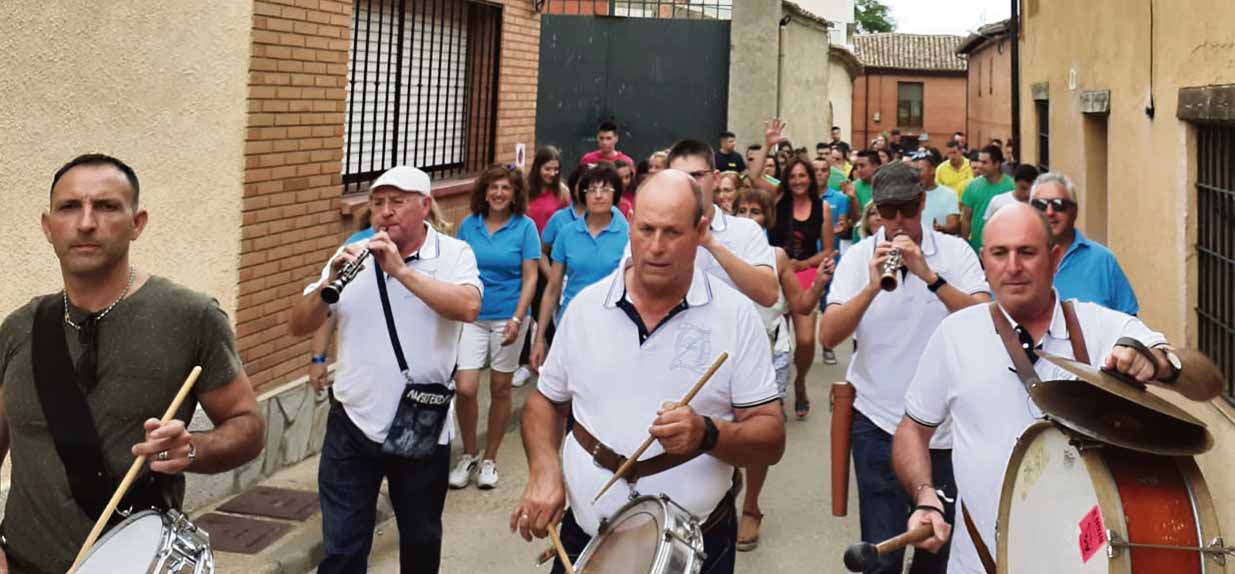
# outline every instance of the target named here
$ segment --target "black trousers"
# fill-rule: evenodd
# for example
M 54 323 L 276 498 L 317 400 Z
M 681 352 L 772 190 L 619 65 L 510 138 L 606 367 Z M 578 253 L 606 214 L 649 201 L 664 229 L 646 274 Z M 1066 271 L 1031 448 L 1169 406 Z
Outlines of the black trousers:
M 440 445 L 428 460 L 413 460 L 380 453 L 381 445 L 368 439 L 350 420 L 341 404 L 332 401 L 318 473 L 320 500 L 323 517 L 323 533 L 326 558 L 318 567 L 319 574 L 362 574 L 366 572 L 376 518 L 376 504 L 382 479 L 386 478 L 399 532 L 400 573 L 405 574 L 435 574 L 439 571 L 442 533 L 441 518 L 444 506 L 449 468 L 449 445 Z
M 703 533 L 706 557 L 700 574 L 733 574 L 735 569 L 736 549 L 736 541 L 738 522 L 734 495 L 731 490 L 718 505 L 714 512 L 715 520 L 705 526 Z M 561 524 L 560 535 L 563 546 L 573 563 L 577 561 L 591 539 L 579 526 L 575 519 L 572 511 L 568 509 Z M 552 574 L 565 574 L 564 566 L 559 559 L 555 558 Z M 651 553 L 653 549 L 648 547 L 647 552 Z

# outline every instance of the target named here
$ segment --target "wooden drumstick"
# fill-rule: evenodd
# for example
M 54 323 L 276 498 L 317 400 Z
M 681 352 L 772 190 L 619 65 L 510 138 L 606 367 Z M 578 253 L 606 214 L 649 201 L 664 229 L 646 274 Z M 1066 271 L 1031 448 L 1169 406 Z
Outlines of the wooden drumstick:
M 86 539 L 68 573 L 73 574 L 99 537 L 103 529 L 116 509 L 120 501 L 124 497 L 146 461 L 146 455 L 141 455 L 136 457 L 122 481 L 114 493 Z M 159 423 L 164 424 L 171 420 L 191 390 L 202 371 L 202 366 L 195 366 L 186 379 L 172 402 Z
M 649 436 L 640 446 L 616 471 L 597 493 L 592 501 L 594 505 L 603 494 L 628 472 L 655 440 L 653 436 Z M 727 352 L 722 352 L 699 380 L 681 400 L 675 406 L 687 405 L 728 358 Z
M 844 565 L 852 572 L 864 572 L 869 568 L 875 565 L 879 556 L 902 549 L 906 546 L 927 540 L 933 535 L 933 526 L 929 524 L 919 524 L 910 530 L 877 544 L 863 542 L 849 546 L 844 555 Z
M 548 529 L 548 534 L 551 540 L 559 558 L 563 564 L 566 574 L 574 574 L 574 568 L 561 541 L 557 529 L 557 525 L 551 525 Z

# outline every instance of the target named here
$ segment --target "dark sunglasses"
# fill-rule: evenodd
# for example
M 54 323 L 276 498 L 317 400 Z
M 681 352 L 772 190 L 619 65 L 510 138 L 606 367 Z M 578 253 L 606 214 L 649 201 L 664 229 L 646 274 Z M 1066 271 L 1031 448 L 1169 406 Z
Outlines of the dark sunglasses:
M 1052 208 L 1057 212 L 1062 212 L 1067 210 L 1076 205 L 1076 203 L 1069 199 L 1061 198 L 1048 199 L 1038 198 L 1030 201 L 1033 208 L 1046 213 L 1048 206 Z
M 914 217 L 918 214 L 920 207 L 920 201 L 911 201 L 913 202 L 876 204 L 876 208 L 881 218 L 887 220 L 894 220 L 898 211 L 903 218 L 910 218 Z

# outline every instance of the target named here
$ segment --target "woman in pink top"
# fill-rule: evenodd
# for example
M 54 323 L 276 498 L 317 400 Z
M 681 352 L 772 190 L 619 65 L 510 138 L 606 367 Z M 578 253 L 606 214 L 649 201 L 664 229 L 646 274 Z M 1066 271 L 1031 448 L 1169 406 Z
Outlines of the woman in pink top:
M 528 196 L 527 215 L 532 218 L 536 225 L 538 233 L 543 232 L 545 226 L 552 214 L 569 203 L 569 194 L 561 182 L 561 163 L 559 150 L 551 145 L 537 149 L 531 169 L 528 173 Z

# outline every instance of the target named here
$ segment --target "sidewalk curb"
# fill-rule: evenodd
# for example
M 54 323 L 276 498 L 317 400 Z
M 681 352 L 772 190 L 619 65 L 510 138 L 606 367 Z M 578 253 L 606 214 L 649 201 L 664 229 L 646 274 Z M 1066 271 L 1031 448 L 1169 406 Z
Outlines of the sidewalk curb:
M 302 574 L 313 571 L 325 556 L 324 544 L 322 534 L 322 518 L 320 511 L 303 522 L 295 524 L 289 533 L 269 548 L 255 555 L 244 555 L 216 552 L 215 559 L 220 574 L 235 572 L 250 572 L 254 574 Z M 397 528 L 393 511 L 384 483 L 378 502 L 374 541 L 370 556 L 391 550 L 396 550 L 398 546 Z M 511 422 L 505 432 L 510 433 L 517 429 L 527 394 L 536 388 L 532 380 L 523 386 L 513 389 Z M 456 460 L 462 452 L 462 442 L 454 439 L 451 446 L 451 461 Z M 488 437 L 488 428 L 479 428 L 477 434 L 478 444 L 485 444 Z M 193 511 L 197 515 L 213 510 L 214 505 Z M 479 423 L 484 424 L 486 419 L 482 416 Z M 259 564 L 251 563 L 260 560 Z

